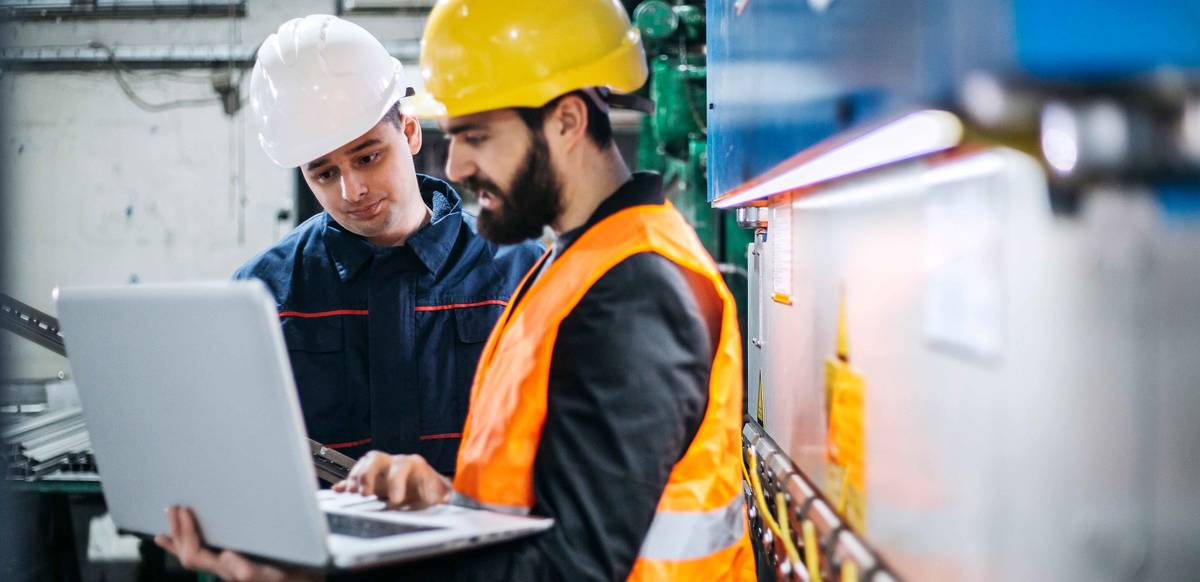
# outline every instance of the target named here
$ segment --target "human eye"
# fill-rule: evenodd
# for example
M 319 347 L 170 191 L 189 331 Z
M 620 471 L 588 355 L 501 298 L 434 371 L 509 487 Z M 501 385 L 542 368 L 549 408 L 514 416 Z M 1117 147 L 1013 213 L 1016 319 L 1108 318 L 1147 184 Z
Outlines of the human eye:
M 335 178 L 337 174 L 337 168 L 330 168 L 314 174 L 313 178 L 319 183 L 325 183 Z

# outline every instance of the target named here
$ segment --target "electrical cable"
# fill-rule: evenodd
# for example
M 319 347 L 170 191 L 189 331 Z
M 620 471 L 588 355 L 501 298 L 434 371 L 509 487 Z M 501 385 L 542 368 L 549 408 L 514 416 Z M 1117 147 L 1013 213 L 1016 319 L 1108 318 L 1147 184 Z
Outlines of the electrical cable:
M 809 571 L 810 579 L 814 582 L 822 582 L 820 567 L 820 556 L 815 525 L 812 521 L 805 519 L 802 523 L 803 540 L 805 553 L 805 563 Z
M 120 88 L 129 100 L 141 109 L 150 112 L 159 112 L 188 107 L 202 107 L 220 103 L 219 98 L 214 97 L 199 99 L 186 99 L 157 103 L 150 102 L 141 97 L 131 86 L 125 76 L 127 70 L 116 57 L 115 51 L 107 45 L 98 41 L 92 41 L 88 46 L 103 50 L 108 53 L 108 61 Z
M 789 520 L 787 516 L 787 508 L 784 496 L 782 492 L 777 492 L 775 497 L 777 514 L 776 519 L 781 529 L 784 546 L 789 558 L 793 563 L 794 568 L 803 564 L 803 563 L 792 539 Z
M 749 462 L 750 466 L 748 470 L 744 464 L 740 463 L 744 477 L 751 486 L 756 506 L 759 514 L 768 527 L 783 543 L 793 568 L 797 568 L 803 565 L 798 553 L 786 529 L 782 528 L 773 516 L 763 494 L 761 484 L 757 474 L 757 456 L 751 448 L 749 456 Z M 780 516 L 786 523 L 786 511 L 781 511 Z M 782 503 L 783 499 L 782 494 L 778 494 L 777 503 Z
M 851 561 L 843 561 L 840 567 L 840 582 L 859 582 L 858 568 L 855 562 Z

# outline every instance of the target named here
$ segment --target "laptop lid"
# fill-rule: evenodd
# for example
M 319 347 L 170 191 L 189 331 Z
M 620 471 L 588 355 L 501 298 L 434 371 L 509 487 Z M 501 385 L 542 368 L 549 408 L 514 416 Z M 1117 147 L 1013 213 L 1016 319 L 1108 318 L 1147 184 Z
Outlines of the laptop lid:
M 63 289 L 56 292 L 56 301 L 71 367 L 79 392 L 110 513 L 119 528 L 145 534 L 169 533 L 165 509 L 173 504 L 193 508 L 207 543 L 286 562 L 318 566 L 329 562 L 326 525 L 314 495 L 315 474 L 309 456 L 302 417 L 274 303 L 259 280 L 231 282 Z

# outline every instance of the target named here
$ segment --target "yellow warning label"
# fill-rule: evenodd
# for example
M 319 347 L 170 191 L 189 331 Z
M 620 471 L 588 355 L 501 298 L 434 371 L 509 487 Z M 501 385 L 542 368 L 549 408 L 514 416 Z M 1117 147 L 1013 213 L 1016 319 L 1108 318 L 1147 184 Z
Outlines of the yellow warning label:
M 862 378 L 845 363 L 834 360 L 829 367 L 833 372 L 828 390 L 832 395 L 827 442 L 828 465 L 826 472 L 826 488 L 832 501 L 855 529 L 862 531 L 865 524 L 865 501 L 864 496 L 866 481 L 865 418 L 865 384 Z
M 828 423 L 827 444 L 826 490 L 837 509 L 857 531 L 863 531 L 866 523 L 865 487 L 866 482 L 865 401 L 865 382 L 861 375 L 850 366 L 849 344 L 844 305 L 839 305 L 836 357 L 827 359 L 825 364 Z

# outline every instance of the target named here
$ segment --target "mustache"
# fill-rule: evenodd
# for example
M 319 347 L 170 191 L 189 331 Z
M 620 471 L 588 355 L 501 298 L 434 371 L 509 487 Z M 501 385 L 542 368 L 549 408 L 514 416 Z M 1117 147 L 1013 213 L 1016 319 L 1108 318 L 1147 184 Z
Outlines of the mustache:
M 493 182 L 486 177 L 476 176 L 472 176 L 465 179 L 463 183 L 466 188 L 478 194 L 484 191 L 501 199 L 505 199 L 505 195 L 501 189 Z

